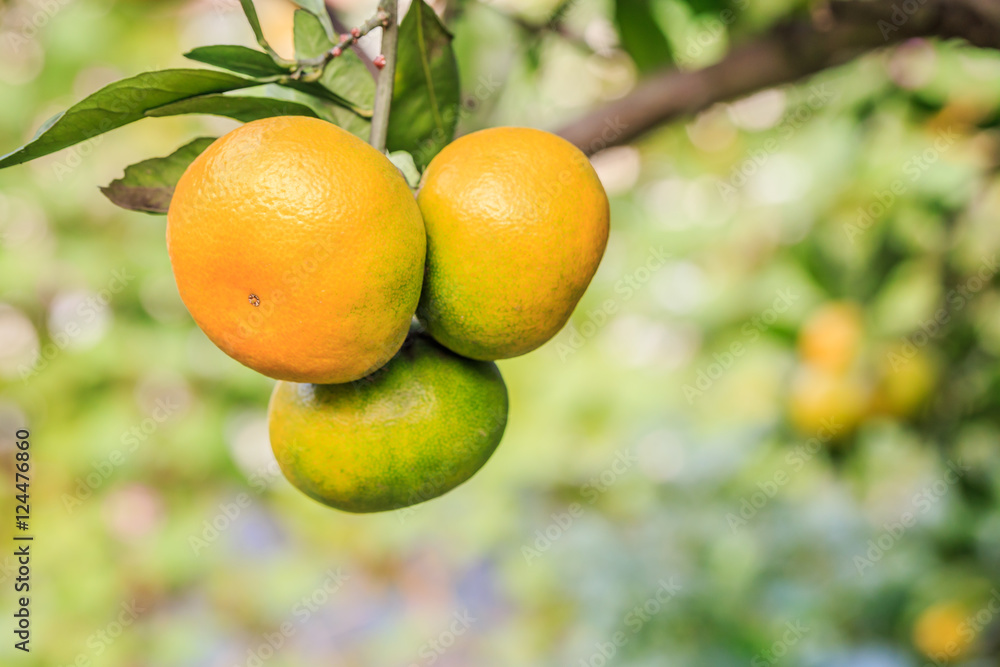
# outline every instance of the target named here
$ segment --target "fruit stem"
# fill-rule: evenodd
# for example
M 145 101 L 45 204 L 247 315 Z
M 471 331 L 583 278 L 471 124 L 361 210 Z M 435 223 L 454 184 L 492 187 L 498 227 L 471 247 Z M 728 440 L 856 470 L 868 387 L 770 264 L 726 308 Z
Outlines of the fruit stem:
M 377 78 L 373 113 L 369 143 L 379 151 L 385 152 L 391 102 L 393 94 L 395 72 L 397 56 L 398 29 L 398 0 L 380 0 L 379 12 L 385 12 L 387 17 L 382 37 L 381 54 L 384 58 L 385 65 L 380 71 Z

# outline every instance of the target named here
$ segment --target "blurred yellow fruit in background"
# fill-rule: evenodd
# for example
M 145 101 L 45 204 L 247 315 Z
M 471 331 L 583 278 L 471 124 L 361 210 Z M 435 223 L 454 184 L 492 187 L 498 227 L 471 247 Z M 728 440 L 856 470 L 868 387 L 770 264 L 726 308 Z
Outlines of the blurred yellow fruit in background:
M 804 434 L 813 435 L 821 431 L 833 433 L 835 438 L 845 435 L 854 430 L 867 413 L 870 391 L 866 383 L 856 376 L 838 374 L 816 366 L 804 365 L 797 370 L 793 381 L 789 404 L 789 417 L 793 425 Z
M 855 302 L 830 302 L 820 307 L 809 319 L 800 332 L 798 344 L 799 354 L 802 360 L 817 367 L 836 373 L 846 371 L 856 358 L 861 346 L 863 331 L 862 310 Z
M 938 364 L 930 354 L 922 350 L 907 350 L 903 345 L 896 345 L 889 349 L 880 359 L 879 378 L 873 402 L 874 411 L 900 418 L 912 416 L 926 403 L 936 385 L 938 377 Z
M 967 651 L 975 637 L 975 633 L 972 628 L 966 621 L 969 615 L 967 609 L 959 603 L 946 602 L 933 605 L 922 612 L 914 624 L 912 635 L 913 643 L 923 654 L 939 663 L 949 661 L 962 655 Z

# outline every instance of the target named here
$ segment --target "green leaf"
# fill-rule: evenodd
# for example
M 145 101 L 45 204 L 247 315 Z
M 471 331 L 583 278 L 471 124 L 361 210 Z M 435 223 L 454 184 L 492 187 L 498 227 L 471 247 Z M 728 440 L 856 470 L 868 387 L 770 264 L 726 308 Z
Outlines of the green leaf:
M 457 64 L 451 44 L 451 36 L 433 11 L 421 0 L 414 0 L 400 27 L 397 63 L 387 141 L 389 151 L 405 150 L 412 154 L 416 165 L 422 169 L 453 138 L 460 108 L 460 94 Z
M 672 50 L 654 15 L 650 0 L 617 0 L 615 8 L 615 17 L 622 46 L 631 57 L 640 71 L 645 72 L 657 69 L 673 62 Z
M 252 0 L 240 0 L 242 7 L 255 36 L 257 43 L 273 58 L 277 60 L 279 59 L 278 55 L 270 46 L 267 42 L 263 34 L 262 28 Z
M 294 45 L 296 58 L 300 60 L 314 58 L 333 48 L 334 44 L 316 16 L 307 11 L 299 9 L 294 12 L 293 21 L 293 29 Z
M 369 138 L 371 123 L 370 119 L 361 117 L 349 110 L 342 107 L 332 105 L 322 111 L 317 111 L 323 119 L 336 125 L 367 142 Z
M 278 84 L 336 104 L 364 119 L 370 119 L 372 115 L 371 109 L 367 109 L 353 103 L 327 88 L 319 82 L 311 82 L 296 80 L 285 80 L 277 82 Z
M 331 60 L 326 66 L 317 83 L 291 82 L 284 85 L 318 96 L 330 98 L 334 101 L 350 108 L 365 118 L 370 118 L 374 97 L 374 81 L 360 58 L 352 50 L 345 50 L 341 55 Z M 296 57 L 300 59 L 315 58 L 330 50 L 334 45 L 327 36 L 317 18 L 308 12 L 297 9 L 294 15 L 294 38 Z M 324 92 L 317 91 L 315 87 L 322 87 Z
M 263 118 L 278 116 L 302 116 L 317 117 L 316 113 L 308 106 L 291 101 L 255 96 L 232 96 L 215 94 L 190 98 L 152 109 L 146 112 L 146 116 L 157 117 L 187 114 L 206 114 L 228 117 L 244 122 L 249 122 Z
M 419 185 L 421 174 L 416 166 L 411 154 L 405 151 L 396 151 L 388 154 L 389 160 L 397 167 L 404 177 L 411 189 L 416 189 Z
M 373 108 L 375 91 L 375 82 L 361 58 L 354 51 L 347 50 L 327 64 L 320 81 L 321 85 L 348 100 L 357 107 L 366 110 L 369 117 Z
M 231 71 L 255 77 L 267 77 L 290 74 L 290 69 L 280 66 L 266 53 L 238 45 L 213 45 L 196 48 L 185 54 L 186 58 Z
M 324 0 L 293 0 L 293 3 L 318 19 L 328 39 L 332 40 L 336 39 L 336 33 L 330 16 L 327 10 Z
M 688 4 L 694 14 L 717 14 L 730 7 L 730 0 L 686 0 L 686 4 Z
M 62 111 L 55 114 L 45 121 L 32 137 L 32 141 L 37 138 L 44 133 L 58 121 L 65 113 L 65 111 Z
M 115 204 L 126 209 L 151 213 L 163 214 L 167 212 L 173 192 L 178 181 L 191 162 L 216 140 L 211 137 L 201 137 L 183 146 L 167 157 L 149 159 L 127 167 L 122 178 L 114 180 L 107 186 L 101 188 L 102 193 Z
M 335 104 L 325 99 L 284 86 L 273 84 L 262 87 L 261 90 L 266 96 L 295 102 L 309 108 L 320 118 L 338 126 L 366 141 L 367 141 L 370 133 L 370 120 L 362 117 L 350 110 L 340 105 Z
M 16 165 L 54 152 L 143 118 L 149 110 L 192 97 L 261 85 L 258 81 L 211 70 L 175 69 L 143 73 L 108 85 L 71 107 L 57 118 L 46 123 L 43 130 L 24 146 L 0 158 L 0 168 Z
M 353 113 L 343 109 L 338 108 L 334 108 L 326 119 L 367 142 L 369 140 L 371 129 L 371 118 L 362 118 Z

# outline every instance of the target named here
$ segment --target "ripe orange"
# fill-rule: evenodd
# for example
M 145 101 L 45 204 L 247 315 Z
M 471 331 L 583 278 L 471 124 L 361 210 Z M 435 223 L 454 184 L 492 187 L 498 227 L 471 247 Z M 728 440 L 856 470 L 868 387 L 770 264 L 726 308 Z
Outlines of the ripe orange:
M 272 447 L 283 474 L 294 486 L 321 503 L 350 512 L 375 512 L 400 508 L 437 497 L 467 480 L 484 465 L 498 445 L 506 425 L 508 401 L 506 387 L 495 364 L 463 358 L 448 351 L 429 338 L 419 335 L 409 338 L 397 355 L 383 368 L 357 382 L 335 385 L 277 383 L 269 404 L 269 428 Z
M 912 633 L 913 644 L 925 655 L 940 664 L 959 658 L 967 652 L 976 637 L 975 629 L 968 621 L 971 615 L 969 610 L 964 605 L 954 602 L 942 602 L 930 606 L 921 613 L 915 622 Z
M 180 296 L 197 323 L 211 340 L 234 359 L 272 378 L 302 382 L 334 383 L 356 380 L 384 365 L 402 345 L 418 301 L 423 273 L 426 239 L 419 211 L 404 178 L 385 156 L 352 135 L 325 121 L 302 117 L 275 117 L 248 123 L 217 140 L 189 166 L 177 185 L 168 213 L 167 245 Z
M 800 333 L 798 343 L 800 355 L 803 360 L 812 365 L 834 373 L 840 373 L 846 371 L 858 356 L 863 338 L 863 325 L 861 308 L 857 304 L 849 302 L 830 302 L 818 309 L 808 320 Z
M 432 336 L 447 347 L 470 358 L 488 360 L 518 356 L 541 346 L 564 326 L 594 274 L 604 252 L 609 232 L 609 203 L 598 176 L 583 153 L 560 137 L 539 130 L 507 127 L 484 130 L 461 137 L 443 149 L 429 164 L 417 199 L 428 233 L 427 270 L 418 315 Z

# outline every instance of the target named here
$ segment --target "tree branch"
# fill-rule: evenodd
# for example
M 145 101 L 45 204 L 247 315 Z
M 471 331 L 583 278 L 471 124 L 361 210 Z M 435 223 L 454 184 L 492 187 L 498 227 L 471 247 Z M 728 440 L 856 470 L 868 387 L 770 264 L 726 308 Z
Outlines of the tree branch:
M 380 59 L 384 59 L 384 64 L 377 78 L 374 103 L 374 108 L 369 143 L 379 151 L 385 151 L 391 102 L 393 94 L 395 72 L 397 56 L 397 47 L 399 27 L 398 22 L 398 0 L 381 0 L 379 4 L 379 10 L 387 15 L 385 26 L 383 30 Z
M 340 34 L 349 32 L 349 28 L 340 18 L 329 0 L 326 0 L 326 6 L 327 12 L 330 17 L 335 30 Z M 359 57 L 366 66 L 373 77 L 377 77 L 379 71 L 365 51 L 355 41 L 350 47 Z
M 916 37 L 960 38 L 978 47 L 1000 48 L 1000 3 L 995 0 L 925 0 L 909 15 L 898 0 L 831 0 L 823 12 L 808 20 L 781 24 L 754 40 L 732 49 L 722 61 L 700 70 L 692 71 L 671 70 L 651 77 L 627 95 L 596 110 L 563 128 L 559 133 L 589 155 L 610 146 L 628 143 L 665 122 L 698 112 L 716 103 L 733 99 L 770 87 L 793 82 L 822 70 L 842 64 L 862 54 Z
M 383 28 L 387 25 L 388 15 L 380 8 L 377 12 L 360 26 L 338 33 L 339 39 L 331 49 L 313 58 L 297 59 L 297 69 L 295 75 L 298 78 L 311 73 L 314 80 L 320 78 L 326 65 L 332 60 L 342 55 L 344 50 L 355 47 L 359 39 L 379 27 Z

